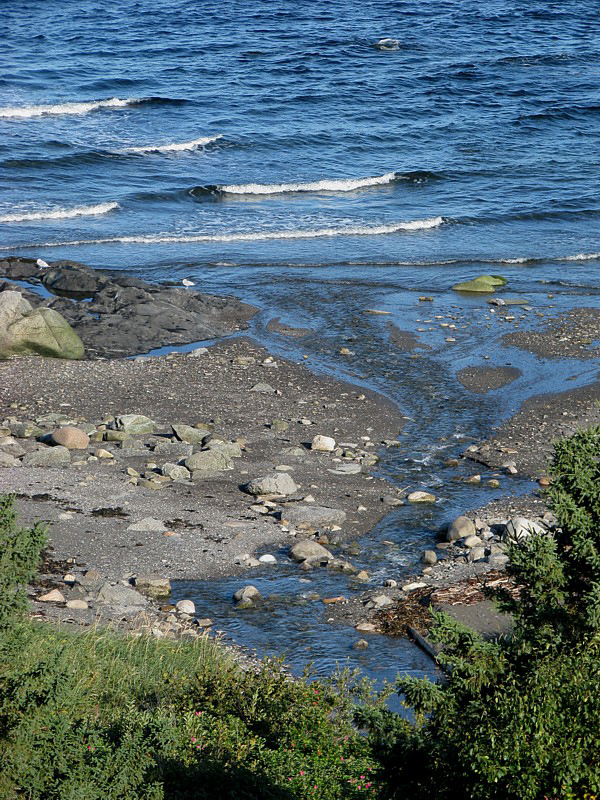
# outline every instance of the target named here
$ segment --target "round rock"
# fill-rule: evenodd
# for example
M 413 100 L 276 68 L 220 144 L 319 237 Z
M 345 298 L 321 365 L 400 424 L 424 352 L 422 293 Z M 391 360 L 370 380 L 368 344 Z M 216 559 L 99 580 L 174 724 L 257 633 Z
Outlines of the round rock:
M 85 432 L 74 426 L 64 426 L 53 431 L 51 435 L 52 442 L 56 445 L 60 445 L 70 449 L 83 449 L 87 448 L 90 442 L 90 438 Z
M 459 516 L 449 525 L 446 536 L 448 542 L 452 542 L 463 538 L 467 538 L 476 534 L 475 524 L 467 516 Z

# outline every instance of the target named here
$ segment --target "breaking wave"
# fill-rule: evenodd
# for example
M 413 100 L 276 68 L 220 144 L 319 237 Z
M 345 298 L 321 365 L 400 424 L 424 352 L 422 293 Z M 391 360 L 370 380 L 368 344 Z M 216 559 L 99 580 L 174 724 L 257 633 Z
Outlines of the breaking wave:
M 161 152 L 177 152 L 197 149 L 222 138 L 222 134 L 206 137 L 201 137 L 187 142 L 179 143 L 172 143 L 161 145 L 151 145 L 126 148 L 118 152 L 125 153 L 135 153 L 139 154 Z
M 52 209 L 27 212 L 26 211 L 0 216 L 0 222 L 5 223 L 52 219 L 67 219 L 81 216 L 102 215 L 118 208 L 119 204 L 115 201 L 95 205 L 81 206 L 69 209 Z
M 198 186 L 189 191 L 193 194 L 203 194 L 212 193 L 242 195 L 266 195 L 307 192 L 348 192 L 363 188 L 386 185 L 394 183 L 398 177 L 396 172 L 389 172 L 382 175 L 356 179 L 324 180 L 312 182 L 295 182 L 275 184 L 261 184 L 253 183 L 243 184 Z
M 29 118 L 49 115 L 82 114 L 98 110 L 120 108 L 149 104 L 179 104 L 187 101 L 182 100 L 156 97 L 140 98 L 127 98 L 123 99 L 114 97 L 105 100 L 82 102 L 67 102 L 63 103 L 0 108 L 0 118 Z

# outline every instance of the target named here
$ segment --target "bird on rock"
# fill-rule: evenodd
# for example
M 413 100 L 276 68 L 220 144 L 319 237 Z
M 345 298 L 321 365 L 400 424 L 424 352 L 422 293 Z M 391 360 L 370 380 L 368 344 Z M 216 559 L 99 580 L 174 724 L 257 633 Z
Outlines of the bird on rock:
M 46 262 L 40 258 L 38 258 L 36 262 L 36 265 L 40 268 L 50 268 L 50 265 Z
M 188 279 L 184 279 L 183 278 L 182 283 L 186 289 L 192 286 L 196 286 L 194 285 L 196 284 Z

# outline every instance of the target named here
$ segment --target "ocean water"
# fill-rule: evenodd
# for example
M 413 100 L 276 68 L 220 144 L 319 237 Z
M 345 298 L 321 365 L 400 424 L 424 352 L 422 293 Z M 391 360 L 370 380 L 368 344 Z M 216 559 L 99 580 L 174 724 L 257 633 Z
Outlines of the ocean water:
M 127 271 L 154 282 L 191 280 L 207 291 L 235 294 L 263 308 L 250 332 L 280 354 L 306 359 L 312 367 L 385 391 L 410 415 L 402 446 L 387 455 L 381 470 L 403 485 L 436 489 L 441 501 L 434 509 L 395 512 L 365 540 L 361 556 L 379 578 L 411 571 L 441 520 L 492 499 L 493 493 L 446 481 L 441 465 L 539 391 L 584 384 L 596 371 L 589 362 L 551 364 L 509 348 L 501 348 L 484 298 L 458 298 L 449 287 L 483 272 L 502 273 L 535 310 L 595 304 L 600 290 L 600 26 L 597 4 L 584 0 L 509 2 L 502 0 L 363 0 L 218 2 L 183 0 L 100 3 L 94 0 L 0 2 L 0 254 L 83 261 L 95 267 Z M 275 611 L 280 627 L 231 615 L 229 583 L 189 588 L 228 632 L 260 649 L 292 647 L 296 666 L 302 663 L 303 642 L 322 657 L 324 671 L 348 653 L 348 632 L 325 634 L 313 603 L 295 608 L 291 634 L 289 610 Z M 455 380 L 458 368 L 485 363 L 516 364 L 524 374 L 508 390 L 474 398 Z M 430 349 L 415 359 L 393 347 L 386 322 L 422 332 Z M 391 657 L 391 645 L 381 643 L 352 658 L 375 673 Z M 272 316 L 314 331 L 302 341 L 271 334 L 267 324 Z M 262 576 L 278 593 L 295 592 L 297 579 L 282 569 Z M 414 652 L 398 644 L 397 663 L 416 670 L 425 668 Z M 339 594 L 345 587 L 318 577 L 320 590 Z M 451 346 L 436 317 L 457 326 Z M 364 315 L 367 307 L 387 310 L 386 318 Z M 381 549 L 381 538 L 397 542 L 393 553 Z M 351 348 L 354 359 L 339 358 L 340 345 Z M 433 296 L 431 308 L 417 302 L 422 293 Z M 527 482 L 514 481 L 509 491 L 525 491 Z

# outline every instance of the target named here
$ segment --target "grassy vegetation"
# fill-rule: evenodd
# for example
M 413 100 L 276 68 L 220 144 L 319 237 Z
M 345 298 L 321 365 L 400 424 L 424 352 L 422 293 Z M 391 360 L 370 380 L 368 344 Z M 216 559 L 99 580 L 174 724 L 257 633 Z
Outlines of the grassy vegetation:
M 73 634 L 55 627 L 27 620 L 20 612 L 24 596 L 15 587 L 30 578 L 45 537 L 39 527 L 29 531 L 17 528 L 9 499 L 0 504 L 4 612 L 0 618 L 0 798 L 52 798 L 68 800 L 167 798 L 340 798 L 377 797 L 378 789 L 371 776 L 376 766 L 367 741 L 351 723 L 356 696 L 370 692 L 347 675 L 327 684 L 290 681 L 277 663 L 264 662 L 258 671 L 244 671 L 224 649 L 208 639 L 186 642 L 119 636 L 107 631 Z
M 522 588 L 519 602 L 497 591 L 496 600 L 516 620 L 512 637 L 491 643 L 442 615 L 437 615 L 436 636 L 443 644 L 448 682 L 434 685 L 429 680 L 401 679 L 397 686 L 414 712 L 410 722 L 386 709 L 382 700 L 348 674 L 331 682 L 290 681 L 277 663 L 265 663 L 256 671 L 244 671 L 227 652 L 208 639 L 185 642 L 118 636 L 105 631 L 78 635 L 27 620 L 20 586 L 33 576 L 45 538 L 39 525 L 27 531 L 17 527 L 9 498 L 0 502 L 0 800 L 112 800 L 231 798 L 237 800 L 354 800 L 365 797 L 410 800 L 595 800 L 600 793 L 600 429 L 594 429 L 557 444 L 553 467 L 554 480 L 549 498 L 560 526 L 554 537 L 536 535 L 512 550 L 510 570 Z

